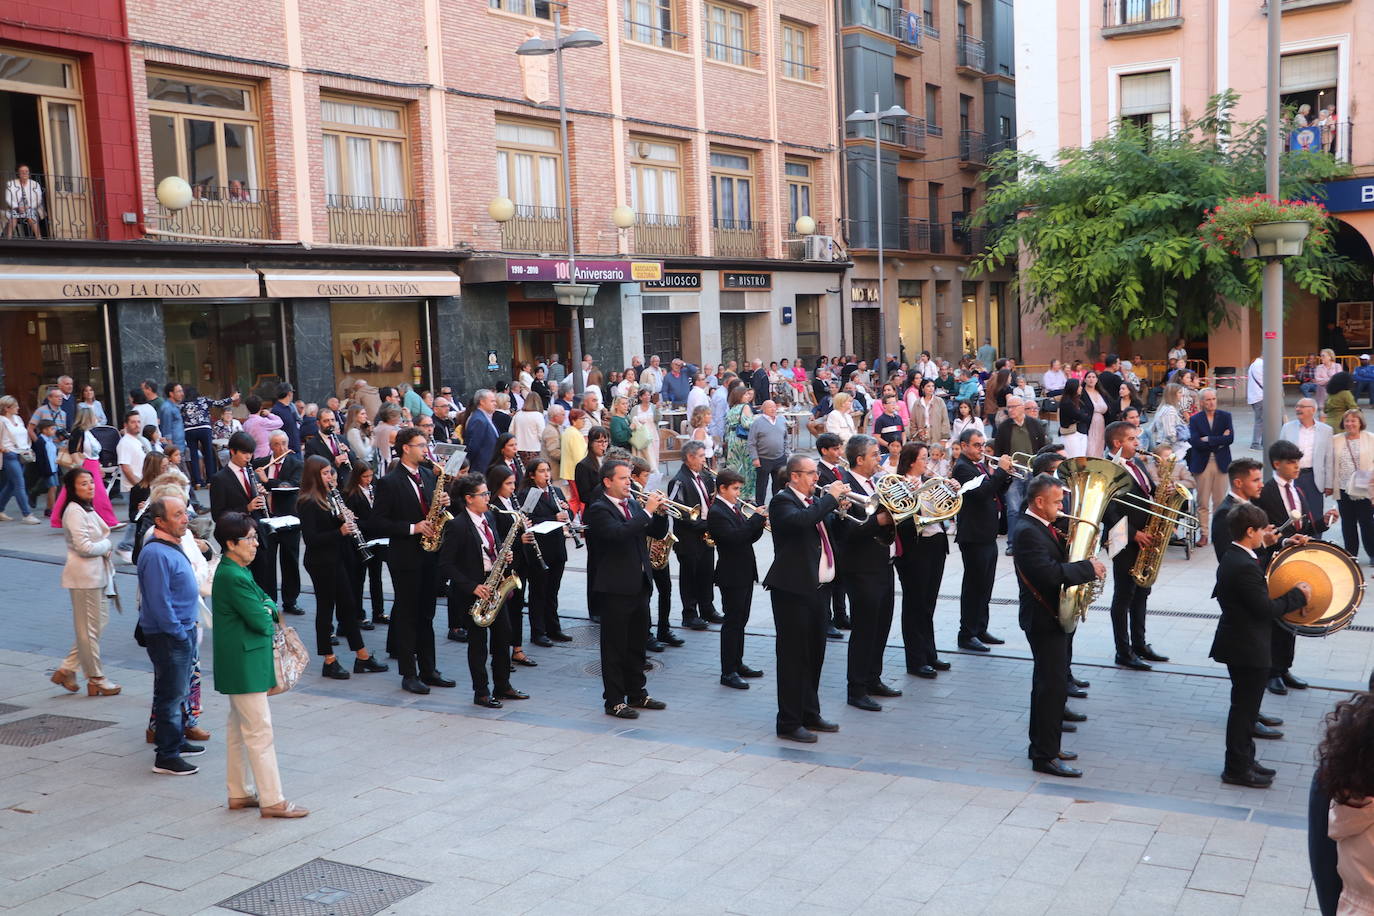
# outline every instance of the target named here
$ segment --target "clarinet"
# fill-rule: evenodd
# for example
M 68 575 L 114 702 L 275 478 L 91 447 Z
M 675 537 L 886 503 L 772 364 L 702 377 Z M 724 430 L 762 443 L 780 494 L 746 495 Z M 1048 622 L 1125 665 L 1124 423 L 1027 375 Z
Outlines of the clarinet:
M 533 522 L 520 505 L 513 498 L 510 503 L 514 512 L 518 517 L 525 530 L 531 532 L 532 541 L 530 545 L 541 570 L 545 572 L 549 570 L 536 536 L 532 534 Z
M 559 510 L 567 514 L 569 518 L 569 531 L 576 549 L 581 549 L 584 545 L 578 533 L 578 527 L 572 520 L 572 513 L 570 508 L 559 492 L 558 488 L 550 484 L 549 491 L 553 497 Z
M 357 523 L 354 513 L 348 509 L 336 487 L 330 487 L 326 497 L 332 515 L 337 519 L 351 524 L 353 528 L 352 537 L 355 543 L 359 558 L 364 563 L 371 561 L 373 555 Z

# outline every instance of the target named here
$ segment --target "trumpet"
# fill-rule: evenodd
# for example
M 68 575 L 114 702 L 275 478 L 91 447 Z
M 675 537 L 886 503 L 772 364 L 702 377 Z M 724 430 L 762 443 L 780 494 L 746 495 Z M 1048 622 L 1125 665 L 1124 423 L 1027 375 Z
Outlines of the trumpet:
M 1011 476 L 1018 479 L 1029 479 L 1032 475 L 1032 464 L 1036 456 L 1028 453 L 1020 452 L 1015 452 L 1011 454 L 1012 466 Z
M 751 518 L 756 514 L 762 514 L 765 518 L 765 522 L 764 529 L 771 532 L 771 524 L 767 519 L 767 510 L 756 505 L 746 500 L 741 497 L 737 500 L 742 516 L 746 518 Z
M 698 519 L 700 514 L 700 508 L 693 506 L 689 506 L 669 499 L 660 491 L 647 491 L 636 483 L 631 482 L 631 496 L 638 500 L 641 504 L 647 503 L 650 494 L 663 496 L 663 502 L 662 511 L 674 519 L 689 519 L 694 521 Z

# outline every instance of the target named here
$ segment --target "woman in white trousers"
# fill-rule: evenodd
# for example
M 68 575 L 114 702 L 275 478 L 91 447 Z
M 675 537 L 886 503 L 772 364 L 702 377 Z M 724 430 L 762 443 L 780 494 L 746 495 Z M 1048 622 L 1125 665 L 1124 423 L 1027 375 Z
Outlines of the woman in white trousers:
M 67 560 L 62 572 L 61 585 L 70 591 L 76 643 L 50 680 L 72 692 L 78 691 L 75 669 L 79 666 L 87 679 L 87 691 L 89 696 L 112 696 L 120 693 L 121 687 L 108 681 L 104 676 L 101 665 L 99 639 L 108 620 L 108 591 L 112 585 L 113 567 L 110 559 L 114 543 L 109 539 L 110 528 L 94 509 L 95 482 L 91 472 L 83 466 L 71 469 L 64 480 L 65 505 L 62 521 L 67 547 Z

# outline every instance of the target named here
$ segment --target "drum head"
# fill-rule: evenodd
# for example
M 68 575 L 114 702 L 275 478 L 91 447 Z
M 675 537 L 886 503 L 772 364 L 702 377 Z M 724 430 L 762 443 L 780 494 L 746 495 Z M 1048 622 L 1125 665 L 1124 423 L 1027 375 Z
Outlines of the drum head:
M 1271 598 L 1277 598 L 1305 580 L 1312 588 L 1312 598 L 1306 606 L 1283 615 L 1280 622 L 1299 635 L 1319 636 L 1328 634 L 1348 625 L 1363 598 L 1364 584 L 1362 571 L 1353 558 L 1335 545 L 1315 541 L 1302 545 L 1293 545 L 1277 553 L 1268 568 L 1268 589 Z

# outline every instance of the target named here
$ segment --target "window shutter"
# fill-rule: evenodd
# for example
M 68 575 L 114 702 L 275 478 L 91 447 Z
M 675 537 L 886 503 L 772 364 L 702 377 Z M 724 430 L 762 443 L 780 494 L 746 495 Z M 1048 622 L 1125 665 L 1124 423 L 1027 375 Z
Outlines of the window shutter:
M 1312 52 L 1284 55 L 1281 59 L 1280 91 L 1286 93 L 1310 90 L 1334 88 L 1337 84 L 1337 52 L 1334 48 Z
M 1171 73 L 1167 70 L 1147 73 L 1124 75 L 1120 77 L 1120 100 L 1119 113 L 1122 117 L 1134 115 L 1171 112 Z

